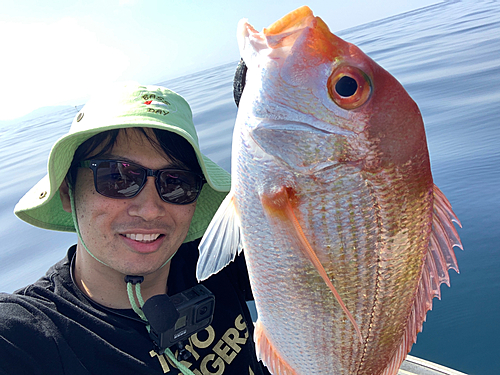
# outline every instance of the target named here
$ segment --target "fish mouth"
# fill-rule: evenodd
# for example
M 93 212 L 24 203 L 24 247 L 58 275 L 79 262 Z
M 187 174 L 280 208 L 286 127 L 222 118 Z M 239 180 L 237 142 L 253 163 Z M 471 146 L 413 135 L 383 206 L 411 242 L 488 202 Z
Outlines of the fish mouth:
M 262 34 L 258 31 L 249 23 L 247 19 L 242 19 L 238 25 L 237 38 L 242 58 L 247 64 L 251 59 L 246 51 L 251 51 L 250 54 L 255 54 L 267 49 L 271 48 L 271 50 L 292 46 L 303 30 L 308 27 L 312 26 L 314 17 L 312 12 L 306 5 L 288 14 L 272 24 L 268 28 L 264 28 Z
M 344 53 L 347 43 L 338 37 L 332 34 L 325 22 L 319 17 L 315 16 L 310 8 L 306 6 L 302 6 L 286 15 L 266 28 L 260 33 L 245 19 L 240 20 L 238 25 L 237 38 L 241 56 L 248 66 L 254 56 L 260 53 L 264 50 L 269 49 L 267 54 L 274 55 L 274 59 L 284 56 L 283 52 L 292 48 L 296 40 L 302 36 L 306 30 L 311 31 L 314 35 L 315 43 L 320 42 L 324 48 L 319 48 L 316 54 L 319 58 L 324 55 L 335 56 Z M 281 54 L 276 50 L 284 50 Z
M 293 45 L 295 41 L 304 29 L 314 26 L 315 20 L 322 20 L 318 17 L 315 17 L 309 7 L 303 6 L 291 12 L 272 24 L 268 28 L 264 28 L 262 33 L 259 33 L 252 25 L 248 23 L 247 19 L 242 19 L 238 26 L 238 41 L 240 45 L 241 52 L 249 42 L 255 51 L 260 51 L 261 49 L 270 48 L 274 49 Z

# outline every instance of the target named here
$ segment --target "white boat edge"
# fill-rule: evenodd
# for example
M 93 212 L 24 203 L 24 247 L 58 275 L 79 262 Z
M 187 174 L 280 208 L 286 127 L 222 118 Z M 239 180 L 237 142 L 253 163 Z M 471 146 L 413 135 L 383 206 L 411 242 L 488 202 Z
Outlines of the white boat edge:
M 435 363 L 412 356 L 408 355 L 407 356 L 400 369 L 397 375 L 466 375 L 465 373 L 457 371 Z

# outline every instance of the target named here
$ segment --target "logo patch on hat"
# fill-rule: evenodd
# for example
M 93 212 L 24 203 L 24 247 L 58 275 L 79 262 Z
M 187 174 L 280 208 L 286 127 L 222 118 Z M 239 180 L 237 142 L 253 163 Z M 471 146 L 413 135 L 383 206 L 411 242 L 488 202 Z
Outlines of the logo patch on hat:
M 167 107 L 167 104 L 166 103 L 153 100 L 148 100 L 144 102 L 144 104 L 149 105 L 158 105 Z
M 176 108 L 167 100 L 161 96 L 156 94 L 145 94 L 141 96 L 145 101 L 142 103 L 148 106 L 147 112 L 164 115 L 164 116 L 172 112 L 176 112 Z

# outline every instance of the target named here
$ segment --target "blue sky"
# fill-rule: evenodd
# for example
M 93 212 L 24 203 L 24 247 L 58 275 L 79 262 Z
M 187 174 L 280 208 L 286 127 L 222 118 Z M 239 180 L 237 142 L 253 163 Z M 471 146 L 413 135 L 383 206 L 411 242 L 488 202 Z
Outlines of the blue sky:
M 0 94 L 0 121 L 20 117 L 40 107 L 58 105 L 81 105 L 100 85 L 115 81 L 135 80 L 145 84 L 151 84 L 238 60 L 239 54 L 235 35 L 238 21 L 245 17 L 256 29 L 261 30 L 297 7 L 307 5 L 328 24 L 332 32 L 339 31 L 439 2 L 439 0 L 311 0 L 307 2 L 292 0 L 283 1 L 261 0 L 244 1 L 214 0 L 207 1 L 181 0 L 21 0 L 4 2 L 0 8 L 0 80 L 2 87 Z

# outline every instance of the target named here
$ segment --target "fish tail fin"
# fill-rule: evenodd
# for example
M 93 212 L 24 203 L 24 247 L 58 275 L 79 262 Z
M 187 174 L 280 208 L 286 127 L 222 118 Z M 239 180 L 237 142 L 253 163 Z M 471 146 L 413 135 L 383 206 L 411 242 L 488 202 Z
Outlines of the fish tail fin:
M 234 259 L 237 254 L 241 253 L 242 247 L 239 218 L 237 213 L 234 195 L 231 191 L 226 197 L 217 211 L 204 234 L 199 246 L 200 256 L 197 265 L 196 276 L 199 281 L 207 279 L 210 276 L 218 272 Z
M 336 289 L 332 283 L 319 259 L 303 231 L 301 226 L 296 217 L 293 211 L 294 194 L 293 189 L 284 187 L 276 193 L 271 195 L 262 195 L 262 201 L 263 207 L 270 213 L 288 220 L 292 225 L 295 231 L 293 234 L 300 244 L 300 248 L 302 252 L 311 262 L 331 291 L 352 324 L 361 343 L 363 342 L 363 337 L 356 321 L 345 305 Z
M 296 375 L 296 372 L 291 367 L 280 355 L 269 340 L 262 323 L 258 320 L 255 325 L 254 340 L 255 342 L 257 359 L 262 361 L 269 369 L 272 374 L 277 375 Z
M 416 341 L 417 335 L 422 329 L 428 310 L 432 310 L 432 299 L 437 296 L 440 300 L 440 284 L 445 283 L 450 286 L 448 269 L 454 269 L 458 274 L 459 270 L 453 247 L 456 246 L 464 250 L 453 222 L 455 222 L 461 227 L 460 222 L 454 213 L 449 202 L 443 193 L 434 184 L 434 199 L 432 225 L 432 229 L 429 242 L 429 249 L 425 258 L 421 277 L 404 335 L 400 346 L 384 371 L 381 375 L 392 375 L 396 373 L 411 347 Z

